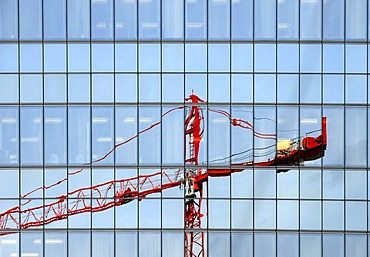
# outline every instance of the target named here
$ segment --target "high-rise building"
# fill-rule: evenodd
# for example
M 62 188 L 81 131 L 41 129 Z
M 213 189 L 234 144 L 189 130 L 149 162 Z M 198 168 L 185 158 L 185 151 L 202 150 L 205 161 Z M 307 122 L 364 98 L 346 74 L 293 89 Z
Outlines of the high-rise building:
M 190 256 L 187 238 L 193 236 L 201 246 L 194 245 L 193 250 L 202 256 L 309 257 L 369 256 L 368 238 L 369 224 L 369 98 L 368 73 L 369 3 L 365 0 L 0 0 L 0 257 L 57 257 Z M 185 216 L 189 202 L 200 201 L 200 192 L 189 192 L 187 176 L 221 172 L 223 176 L 210 176 L 201 181 L 202 188 L 201 225 L 190 231 Z M 320 146 L 325 153 L 303 159 L 304 139 L 319 139 L 326 127 L 327 145 Z M 298 158 L 281 164 L 276 159 L 298 149 Z

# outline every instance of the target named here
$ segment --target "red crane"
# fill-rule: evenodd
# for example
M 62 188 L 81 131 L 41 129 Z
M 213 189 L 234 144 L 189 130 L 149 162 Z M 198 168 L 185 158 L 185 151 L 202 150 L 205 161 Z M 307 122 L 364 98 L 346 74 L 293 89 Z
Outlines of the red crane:
M 206 103 L 195 94 L 191 94 L 186 100 L 191 106 L 182 106 L 173 108 L 162 114 L 162 118 L 175 110 L 187 109 L 187 116 L 185 120 L 184 136 L 184 155 L 185 167 L 180 169 L 162 170 L 152 174 L 114 180 L 88 187 L 77 189 L 59 197 L 53 202 L 39 206 L 32 206 L 32 194 L 40 190 L 46 190 L 66 182 L 68 178 L 60 180 L 51 185 L 37 188 L 20 197 L 25 202 L 20 206 L 16 206 L 0 214 L 0 236 L 17 232 L 21 229 L 46 225 L 52 222 L 68 218 L 69 216 L 87 212 L 100 212 L 116 206 L 127 204 L 135 199 L 141 200 L 150 194 L 157 193 L 169 188 L 178 187 L 183 188 L 185 201 L 184 212 L 185 240 L 185 257 L 205 257 L 204 245 L 205 241 L 205 236 L 201 228 L 201 220 L 203 215 L 201 211 L 203 191 L 203 184 L 210 177 L 230 176 L 233 172 L 241 172 L 248 166 L 276 166 L 278 172 L 283 172 L 288 170 L 287 166 L 299 165 L 305 161 L 315 160 L 324 156 L 327 144 L 326 123 L 326 118 L 322 117 L 322 127 L 321 132 L 317 137 L 307 136 L 286 142 L 274 144 L 275 158 L 260 162 L 249 161 L 238 163 L 232 163 L 229 168 L 209 168 L 205 170 L 197 167 L 199 163 L 198 155 L 204 131 L 204 119 L 203 112 Z M 208 112 L 213 112 L 225 116 L 233 126 L 251 130 L 254 136 L 259 138 L 276 141 L 276 135 L 256 132 L 252 124 L 242 119 L 232 118 L 230 114 L 226 111 L 208 108 Z M 102 157 L 90 163 L 85 163 L 84 167 L 89 167 L 94 163 L 102 161 L 119 147 L 133 140 L 143 133 L 159 125 L 161 121 L 158 121 L 127 140 L 116 145 Z M 83 168 L 68 174 L 70 177 L 83 171 Z

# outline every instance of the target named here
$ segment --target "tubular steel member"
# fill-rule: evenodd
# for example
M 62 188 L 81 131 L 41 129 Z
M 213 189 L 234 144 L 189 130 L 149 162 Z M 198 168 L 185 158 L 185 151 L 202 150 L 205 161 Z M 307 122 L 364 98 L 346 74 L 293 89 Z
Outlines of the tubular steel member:
M 202 195 L 202 185 L 194 182 L 196 178 L 202 174 L 202 169 L 184 169 L 184 190 L 185 204 L 184 208 L 185 242 L 185 257 L 205 257 L 205 251 L 204 247 L 205 237 L 204 232 L 201 231 L 201 219 L 203 215 L 201 213 Z M 185 121 L 184 146 L 185 164 L 198 165 L 199 161 L 198 159 L 200 144 L 204 130 L 203 124 L 204 120 L 202 109 L 195 104 L 205 102 L 200 98 L 192 93 L 185 101 L 190 101 L 193 104 Z M 197 197 L 197 192 L 200 195 Z

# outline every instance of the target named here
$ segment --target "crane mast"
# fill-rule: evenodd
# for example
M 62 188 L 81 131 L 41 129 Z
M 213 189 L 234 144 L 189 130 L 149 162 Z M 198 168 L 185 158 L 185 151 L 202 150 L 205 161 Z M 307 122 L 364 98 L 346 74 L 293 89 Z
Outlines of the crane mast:
M 197 104 L 205 101 L 192 93 L 186 100 L 191 102 L 192 105 L 185 121 L 184 145 L 185 165 L 191 167 L 184 169 L 184 192 L 185 204 L 184 208 L 185 242 L 185 257 L 204 257 L 205 255 L 204 245 L 205 239 L 205 234 L 201 229 L 201 220 L 202 216 L 201 212 L 203 191 L 202 190 L 202 185 L 195 182 L 195 178 L 202 175 L 202 169 L 195 167 L 199 164 L 198 160 L 199 156 L 199 150 L 204 130 L 203 124 L 204 120 L 202 109 Z

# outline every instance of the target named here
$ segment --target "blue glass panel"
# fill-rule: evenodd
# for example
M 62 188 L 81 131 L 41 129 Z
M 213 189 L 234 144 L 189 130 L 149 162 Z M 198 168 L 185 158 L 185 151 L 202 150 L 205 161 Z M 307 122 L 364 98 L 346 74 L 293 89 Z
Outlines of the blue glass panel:
M 278 1 L 278 38 L 281 39 L 286 39 L 291 40 L 298 39 L 299 18 L 298 13 L 299 15 L 299 1 L 295 0 L 289 0 L 285 1 Z
M 102 1 L 98 0 L 91 0 L 91 19 L 92 39 L 110 40 L 114 39 L 113 38 L 113 0 L 106 0 Z
M 122 72 L 136 71 L 137 69 L 137 45 L 135 44 L 115 44 L 115 71 Z
M 19 5 L 20 39 L 25 39 L 42 40 L 42 0 L 19 0 Z
M 45 163 L 51 165 L 66 164 L 67 148 L 67 138 L 66 107 L 45 107 L 44 114 L 45 119 L 44 120 L 44 143 L 45 159 Z
M 344 46 L 342 45 L 330 44 L 324 44 L 323 49 L 323 59 L 324 57 L 323 63 L 324 66 L 322 71 L 327 72 L 340 73 L 344 72 Z
M 23 103 L 31 103 L 31 102 L 35 103 L 35 102 L 39 103 L 43 101 L 43 80 L 42 75 L 37 75 L 33 74 L 28 75 L 24 74 L 26 75 L 21 75 L 20 80 L 20 101 Z
M 208 1 L 208 15 L 209 13 L 208 22 L 209 33 L 208 37 L 210 40 L 215 39 L 230 39 L 230 0 L 224 0 L 222 1 Z
M 138 23 L 139 29 L 139 38 L 142 39 L 160 39 L 160 4 L 160 0 L 154 0 L 150 1 L 139 1 L 139 19 Z
M 66 0 L 43 0 L 43 11 L 44 15 L 43 19 L 44 29 L 44 40 L 66 40 Z
M 299 52 L 299 48 L 297 44 L 278 44 L 277 53 L 278 60 L 277 68 L 279 72 L 298 72 L 299 68 L 298 64 L 299 62 L 299 56 L 298 58 Z
M 366 73 L 367 69 L 367 49 L 366 45 L 346 45 L 346 57 L 345 55 L 346 61 L 346 72 L 357 73 Z
M 68 47 L 68 71 L 73 72 L 86 72 L 90 71 L 90 45 L 88 44 L 69 44 Z
M 346 1 L 346 39 L 349 40 L 366 40 L 367 36 L 367 2 L 369 1 L 363 0 L 358 0 L 356 1 Z
M 344 257 L 344 235 L 342 234 L 324 234 L 323 237 L 323 257 Z
M 252 39 L 253 37 L 253 0 L 245 0 L 243 1 L 232 1 L 232 9 L 231 13 L 232 31 L 231 30 L 232 35 L 232 39 L 236 40 L 247 39 Z
M 0 110 L 0 136 L 1 140 L 0 151 L 0 161 L 1 165 L 13 165 L 19 163 L 19 150 L 18 152 L 19 132 L 18 107 L 2 107 Z M 18 197 L 16 194 L 11 197 Z M 17 173 L 17 171 L 12 171 L 13 173 Z M 4 193 L 8 192 L 6 189 Z M 12 182 L 11 178 L 9 182 Z M 2 197 L 6 197 L 4 194 Z M 7 181 L 7 179 L 2 181 Z
M 335 1 L 323 1 L 323 34 L 324 40 L 343 40 L 344 36 L 344 0 L 337 0 Z
M 260 72 L 271 72 L 276 71 L 276 45 L 274 44 L 256 44 L 255 47 L 254 59 L 255 71 Z
M 68 102 L 72 103 L 75 102 L 89 102 L 90 100 L 90 75 L 86 74 L 70 74 L 68 77 Z
M 114 79 L 113 75 L 109 74 L 94 74 L 92 77 L 92 101 L 95 102 L 113 102 L 114 96 Z
M 0 67 L 0 72 L 17 72 L 18 70 L 18 46 L 15 44 L 1 44 L 0 47 L 0 60 L 1 58 Z
M 61 74 L 49 74 L 44 76 L 44 92 L 45 96 L 44 101 L 50 103 L 50 102 L 57 103 L 62 103 L 66 102 L 66 91 L 67 93 L 66 86 L 66 76 Z
M 163 63 L 162 64 L 162 68 L 164 72 L 179 72 L 184 71 L 184 45 L 182 44 L 162 44 L 162 59 Z
M 125 1 L 115 0 L 115 36 L 116 40 L 135 39 L 137 38 L 137 1 Z
M 42 70 L 42 45 L 40 44 L 21 44 L 20 47 L 20 71 L 23 72 L 41 72 Z
M 0 95 L 0 103 L 14 103 L 18 102 L 18 75 L 12 75 L 9 74 L 5 75 L 0 75 L 0 92 L 2 92 Z
M 113 72 L 113 68 L 114 64 L 113 59 L 113 54 L 114 50 L 113 48 L 113 44 L 93 44 L 92 47 L 92 70 L 94 71 L 107 72 Z
M 346 85 L 345 92 L 345 99 L 346 103 L 361 104 L 366 104 L 367 92 L 367 76 L 363 75 L 347 75 L 346 78 L 345 87 Z
M 323 86 L 324 87 L 323 92 L 323 103 L 338 103 L 343 104 L 344 102 L 344 76 L 342 75 L 324 75 Z
M 305 1 L 301 0 L 300 11 L 300 35 L 301 39 L 314 40 L 321 39 L 321 35 L 322 31 L 321 32 L 322 22 L 322 11 L 321 4 L 322 6 L 322 1 L 308 1 L 310 0 Z
M 45 44 L 44 47 L 44 68 L 45 72 L 61 72 L 66 71 L 67 67 L 66 66 L 66 45 L 64 44 Z
M 4 0 L 0 2 L 0 39 L 11 40 L 16 40 L 18 37 L 18 2 L 13 0 Z
M 137 100 L 137 75 L 127 74 L 117 74 L 115 77 L 115 87 L 116 93 L 115 91 L 116 101 L 119 102 L 136 102 Z
M 206 39 L 207 37 L 207 0 L 200 0 L 196 1 L 192 0 L 192 1 L 187 0 L 186 3 L 186 39 Z
M 139 71 L 150 71 L 154 72 L 156 71 L 160 71 L 161 67 L 161 60 L 160 55 L 161 51 L 160 46 L 159 44 L 140 44 L 139 47 Z
M 208 70 L 212 72 L 223 72 L 230 71 L 230 45 L 226 44 L 209 44 L 208 47 Z
M 276 39 L 276 7 L 277 1 L 273 0 L 265 0 L 263 1 L 255 1 L 254 24 L 254 35 L 256 40 L 269 39 Z
M 183 11 L 184 5 L 184 0 L 163 0 L 162 3 L 162 39 L 183 39 L 184 35 L 184 9 Z
M 68 8 L 68 38 L 72 40 L 89 40 L 90 36 L 90 1 L 80 0 L 68 0 L 67 4 Z
M 207 45 L 205 44 L 186 44 L 185 47 L 185 71 L 196 72 L 205 72 L 207 69 Z

